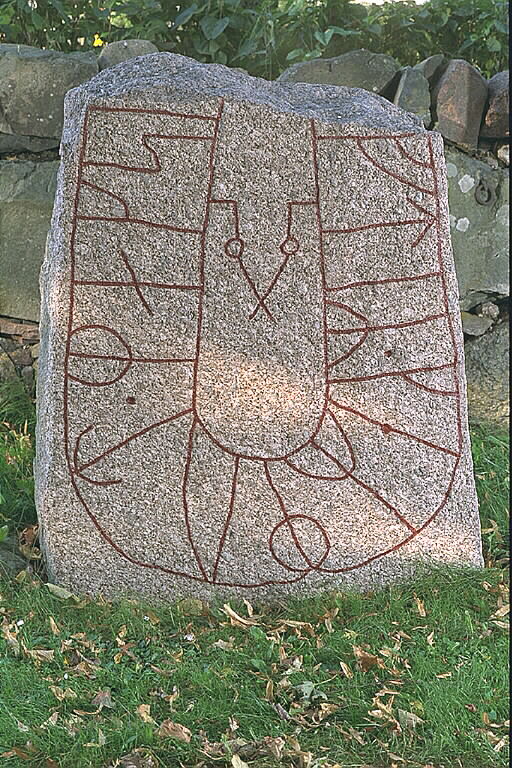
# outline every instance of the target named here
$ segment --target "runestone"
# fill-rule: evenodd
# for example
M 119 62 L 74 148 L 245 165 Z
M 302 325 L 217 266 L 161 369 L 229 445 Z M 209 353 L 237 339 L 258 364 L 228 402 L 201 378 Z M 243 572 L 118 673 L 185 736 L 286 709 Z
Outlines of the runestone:
M 49 577 L 81 593 L 135 593 L 163 598 L 268 597 L 343 588 L 367 589 L 401 579 L 430 564 L 482 565 L 481 545 L 467 421 L 462 334 L 449 228 L 442 136 L 425 131 L 418 118 L 361 89 L 263 81 L 219 65 L 206 65 L 172 54 L 152 54 L 122 63 L 68 93 L 56 201 L 41 280 L 42 334 L 38 388 L 36 498 Z

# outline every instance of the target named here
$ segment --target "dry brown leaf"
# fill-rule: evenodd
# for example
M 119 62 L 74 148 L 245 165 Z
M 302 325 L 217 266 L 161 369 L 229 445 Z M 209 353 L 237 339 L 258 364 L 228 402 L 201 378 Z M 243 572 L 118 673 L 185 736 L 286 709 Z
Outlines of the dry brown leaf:
M 218 639 L 217 641 L 213 643 L 213 646 L 227 651 L 229 650 L 233 650 L 234 645 L 232 640 L 228 641 L 225 641 L 221 639 Z
M 105 689 L 104 691 L 99 691 L 94 697 L 91 702 L 92 706 L 96 706 L 99 712 L 105 707 L 109 708 L 113 708 L 114 704 L 111 697 L 111 693 L 109 689 Z
M 414 594 L 414 599 L 416 606 L 418 612 L 421 617 L 426 617 L 426 612 L 423 601 L 415 595 Z
M 438 674 L 437 673 L 436 678 L 441 679 L 448 678 L 452 676 L 452 672 L 446 672 L 448 673 L 444 673 Z
M 272 737 L 268 736 L 263 738 L 262 742 L 262 746 L 268 754 L 278 760 L 282 758 L 283 751 L 285 744 L 284 738 L 278 737 Z
M 20 644 L 17 638 L 18 630 L 14 623 L 9 623 L 5 617 L 4 617 L 0 626 L 0 631 L 4 639 L 13 652 L 15 656 L 19 655 L 21 651 Z
M 385 665 L 383 661 L 379 657 L 369 653 L 362 649 L 361 647 L 353 645 L 353 651 L 356 658 L 359 666 L 364 673 L 374 666 L 385 669 Z
M 161 738 L 166 738 L 170 737 L 190 744 L 192 734 L 190 730 L 181 724 L 168 719 L 163 721 L 157 731 L 157 735 Z
M 96 676 L 97 667 L 90 662 L 84 659 L 77 664 L 73 667 L 73 671 L 90 679 L 94 679 Z
M 39 727 L 46 730 L 47 728 L 51 726 L 55 726 L 57 722 L 59 717 L 59 713 L 56 711 L 52 713 L 52 714 L 47 720 L 42 723 L 41 723 Z
M 266 685 L 265 696 L 264 698 L 268 701 L 273 701 L 274 695 L 274 685 L 272 680 L 269 680 Z
M 34 753 L 30 754 L 17 747 L 13 747 L 11 751 L 11 755 L 13 753 L 20 758 L 24 760 L 33 760 L 34 756 Z M 30 750 L 33 752 L 34 750 L 35 749 Z M 28 744 L 27 747 L 28 749 Z
M 49 685 L 49 688 L 58 700 L 61 701 L 68 699 L 73 699 L 77 698 L 77 695 L 71 688 L 63 689 L 58 686 Z
M 231 764 L 233 768 L 249 768 L 248 764 L 244 761 L 242 760 L 238 754 L 234 754 L 231 759 Z
M 28 560 L 39 560 L 42 556 L 40 549 L 36 546 L 38 539 L 39 528 L 38 525 L 30 525 L 18 534 L 18 548 L 22 555 Z
M 57 624 L 52 616 L 49 617 L 49 622 L 51 630 L 53 635 L 56 636 L 60 634 L 60 630 Z
M 243 618 L 232 609 L 229 604 L 225 603 L 223 606 L 222 612 L 227 616 L 228 616 L 232 625 L 237 626 L 246 627 L 259 626 L 258 622 L 251 618 Z
M 342 671 L 345 676 L 346 677 L 350 679 L 353 678 L 353 673 L 349 666 L 344 662 L 340 660 L 340 666 Z
M 25 559 L 30 561 L 35 560 L 41 560 L 42 556 L 41 550 L 37 547 L 28 546 L 28 545 L 19 544 L 18 549 L 21 554 Z
M 356 740 L 359 744 L 364 746 L 365 743 L 361 733 L 355 729 L 351 726 L 349 726 L 345 729 L 338 725 L 335 725 L 336 729 L 346 738 L 350 740 Z
M 156 723 L 150 714 L 150 704 L 142 704 L 137 707 L 136 711 L 139 716 L 145 723 L 156 724 Z
M 106 738 L 104 734 L 101 729 L 98 729 L 98 740 L 97 742 L 93 742 L 85 743 L 84 746 L 89 748 L 100 747 L 104 746 L 106 742 Z
M 157 764 L 152 755 L 148 752 L 146 748 L 137 748 L 132 752 L 116 760 L 114 764 L 109 765 L 108 768 L 157 768 Z
M 288 712 L 278 703 L 272 703 L 272 706 L 281 719 L 286 720 L 290 720 L 291 718 Z
M 151 669 L 158 674 L 164 677 L 171 677 L 175 670 L 171 670 L 165 669 L 165 670 L 159 667 L 154 665 L 150 665 Z
M 27 649 L 22 643 L 23 650 L 25 655 L 30 658 L 37 662 L 42 663 L 52 662 L 54 658 L 55 651 L 48 649 Z
M 496 620 L 492 620 L 492 623 L 500 628 L 508 631 L 510 627 L 509 623 L 507 622 L 500 621 Z
M 504 746 L 508 745 L 509 740 L 507 735 L 505 735 L 493 746 L 493 750 L 497 752 L 499 752 Z
M 415 730 L 416 726 L 420 724 L 425 722 L 425 721 L 413 713 L 399 709 L 398 710 L 398 717 L 400 724 L 404 730 Z
M 201 600 L 194 598 L 187 598 L 182 600 L 178 603 L 178 607 L 180 611 L 183 615 L 190 616 L 197 616 L 206 615 L 208 612 L 208 605 Z
M 427 637 L 427 644 L 431 646 L 435 645 L 434 644 L 434 629 Z
M 63 600 L 72 599 L 76 602 L 79 602 L 79 598 L 70 591 L 58 585 L 50 583 L 46 583 L 45 585 L 50 593 L 56 597 Z
M 339 709 L 338 705 L 326 702 L 322 702 L 312 717 L 312 721 L 318 723 Z

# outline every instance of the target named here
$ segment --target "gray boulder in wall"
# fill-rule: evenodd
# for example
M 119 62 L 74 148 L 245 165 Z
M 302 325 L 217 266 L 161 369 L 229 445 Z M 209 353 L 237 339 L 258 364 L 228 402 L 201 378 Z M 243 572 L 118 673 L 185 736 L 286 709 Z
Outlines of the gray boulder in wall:
M 487 333 L 465 344 L 465 362 L 469 411 L 470 422 L 477 424 L 493 424 L 506 428 L 509 418 L 509 377 L 510 331 L 508 321 L 502 321 L 496 325 Z
M 503 169 L 492 169 L 488 164 L 452 147 L 444 147 L 447 167 L 451 236 L 459 286 L 461 309 L 467 310 L 479 303 L 485 295 L 509 296 L 509 184 L 508 173 Z
M 54 199 L 58 161 L 43 161 L 39 162 L 11 160 L 0 160 L 0 315 L 29 320 L 39 320 L 39 295 L 38 276 L 44 254 L 47 234 L 49 228 Z
M 97 57 L 94 53 L 75 52 L 67 54 L 51 50 L 42 50 L 30 46 L 10 44 L 0 44 L 0 133 L 35 137 L 60 139 L 62 129 L 64 96 L 67 91 L 94 76 L 98 71 Z
M 364 49 L 358 49 L 330 59 L 324 59 L 320 58 L 292 65 L 279 76 L 278 81 L 285 83 L 296 82 L 354 87 L 362 88 L 374 93 L 382 93 L 391 82 L 400 68 L 400 64 L 390 56 L 383 54 L 376 54 Z
M 158 49 L 151 41 L 142 39 L 128 39 L 107 44 L 102 50 L 98 58 L 98 65 L 100 70 L 114 66 L 126 60 L 133 58 L 158 52 Z

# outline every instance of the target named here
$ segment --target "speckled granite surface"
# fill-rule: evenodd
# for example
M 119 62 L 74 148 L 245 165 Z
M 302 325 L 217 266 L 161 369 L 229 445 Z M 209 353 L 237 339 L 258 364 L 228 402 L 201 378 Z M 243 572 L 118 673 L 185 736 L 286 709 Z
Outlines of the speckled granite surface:
M 217 65 L 206 66 L 180 56 L 154 53 L 107 70 L 67 95 L 58 190 L 41 282 L 43 310 L 38 400 L 36 496 L 50 578 L 76 590 L 109 594 L 133 592 L 173 599 L 180 596 L 274 596 L 345 586 L 367 588 L 412 573 L 419 561 L 481 564 L 479 526 L 467 427 L 462 338 L 448 222 L 445 172 L 441 137 L 425 131 L 417 118 L 360 89 L 266 82 Z

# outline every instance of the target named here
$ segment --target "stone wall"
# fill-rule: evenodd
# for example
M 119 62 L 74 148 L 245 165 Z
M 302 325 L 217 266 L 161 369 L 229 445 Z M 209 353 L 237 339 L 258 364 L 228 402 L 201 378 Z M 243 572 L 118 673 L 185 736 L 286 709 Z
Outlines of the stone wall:
M 508 72 L 499 73 L 487 82 L 476 69 L 463 60 L 449 60 L 439 53 L 413 67 L 402 67 L 390 57 L 359 49 L 330 60 L 320 59 L 293 65 L 279 77 L 283 82 L 314 82 L 361 87 L 381 95 L 398 106 L 421 116 L 427 128 L 441 131 L 445 141 L 453 247 L 457 272 L 466 349 L 469 402 L 473 421 L 503 422 L 508 416 L 507 384 L 509 271 L 508 266 L 508 174 L 509 152 L 508 105 Z M 21 377 L 33 389 L 38 352 L 39 289 L 38 280 L 53 204 L 65 91 L 94 76 L 98 71 L 131 57 L 156 52 L 154 44 L 144 40 L 116 42 L 103 49 L 98 57 L 92 53 L 62 53 L 15 45 L 0 44 L 0 381 Z

